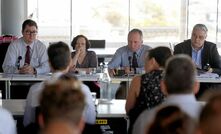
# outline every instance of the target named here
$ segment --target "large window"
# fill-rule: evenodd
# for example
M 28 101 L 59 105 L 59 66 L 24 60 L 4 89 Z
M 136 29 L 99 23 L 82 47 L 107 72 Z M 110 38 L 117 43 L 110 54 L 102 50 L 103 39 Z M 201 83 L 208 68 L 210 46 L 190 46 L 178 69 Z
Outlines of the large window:
M 79 34 L 84 34 L 90 39 L 102 39 L 106 40 L 106 47 L 113 48 L 117 48 L 126 44 L 128 31 L 133 28 L 138 28 L 142 30 L 144 34 L 144 42 L 153 46 L 160 45 L 169 45 L 169 43 L 175 43 L 183 41 L 185 39 L 190 38 L 191 34 L 192 28 L 196 23 L 203 23 L 208 27 L 209 31 L 207 39 L 218 44 L 221 40 L 221 27 L 217 24 L 221 24 L 221 17 L 219 13 L 221 8 L 220 4 L 218 5 L 219 0 L 210 1 L 194 0 L 119 0 L 44 0 L 28 0 L 28 16 L 37 21 L 39 26 L 39 38 L 46 42 L 52 42 L 60 40 L 70 43 L 73 37 Z

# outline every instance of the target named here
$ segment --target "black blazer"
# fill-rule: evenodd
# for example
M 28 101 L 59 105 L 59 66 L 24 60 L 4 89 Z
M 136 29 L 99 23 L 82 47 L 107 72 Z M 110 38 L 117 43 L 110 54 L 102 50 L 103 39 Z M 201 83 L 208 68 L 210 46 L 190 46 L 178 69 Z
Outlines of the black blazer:
M 213 69 L 213 73 L 217 73 L 217 74 L 221 75 L 221 65 L 220 58 L 219 54 L 217 50 L 216 44 L 215 44 L 211 42 L 205 41 L 204 44 L 203 51 L 202 49 L 201 59 L 202 67 L 206 66 L 206 64 L 209 64 Z M 174 54 L 186 54 L 192 57 L 192 53 L 191 40 L 189 40 L 191 39 L 187 40 L 178 44 L 174 47 Z

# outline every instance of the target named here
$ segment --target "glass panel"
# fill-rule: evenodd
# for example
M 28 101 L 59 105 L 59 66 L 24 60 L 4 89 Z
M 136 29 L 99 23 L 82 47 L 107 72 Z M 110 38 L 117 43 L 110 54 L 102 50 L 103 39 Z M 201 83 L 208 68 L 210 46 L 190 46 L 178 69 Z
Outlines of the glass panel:
M 127 41 L 128 25 L 128 1 L 126 0 L 72 0 L 73 4 L 72 5 L 73 9 L 72 16 L 73 20 L 72 25 L 73 29 L 71 30 L 73 31 L 72 35 L 73 37 L 79 34 L 83 34 L 89 38 L 91 40 L 100 40 L 105 39 L 106 43 L 106 47 L 113 48 L 117 48 L 121 46 L 125 45 L 126 41 Z
M 217 12 L 216 14 L 217 6 L 217 1 L 199 0 L 189 0 L 189 16 L 188 21 L 188 36 L 190 39 L 191 35 L 192 29 L 194 25 L 198 23 L 202 23 L 206 25 L 208 29 L 208 31 L 207 40 L 212 42 L 216 43 L 216 24 L 217 18 L 216 20 Z
M 144 41 L 147 42 L 176 42 L 180 41 L 180 36 L 183 32 L 181 27 L 182 19 L 180 19 L 181 13 L 183 9 L 183 7 L 181 11 L 181 0 L 141 0 L 139 1 L 135 0 L 131 0 L 131 9 L 130 14 L 131 12 L 130 24 L 131 24 L 130 28 L 139 28 L 143 30 L 144 37 Z
M 69 44 L 70 38 L 70 1 L 66 0 L 52 0 L 54 1 L 48 0 L 29 0 L 28 3 L 28 16 L 37 22 L 39 27 L 38 38 L 46 43 L 58 41 L 64 41 Z

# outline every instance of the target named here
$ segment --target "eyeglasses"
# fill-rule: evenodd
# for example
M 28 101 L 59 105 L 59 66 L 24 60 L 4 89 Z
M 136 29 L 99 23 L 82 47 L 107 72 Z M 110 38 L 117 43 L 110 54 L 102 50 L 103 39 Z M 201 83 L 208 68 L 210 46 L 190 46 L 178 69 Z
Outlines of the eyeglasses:
M 28 35 L 37 35 L 38 31 L 25 31 L 25 34 Z

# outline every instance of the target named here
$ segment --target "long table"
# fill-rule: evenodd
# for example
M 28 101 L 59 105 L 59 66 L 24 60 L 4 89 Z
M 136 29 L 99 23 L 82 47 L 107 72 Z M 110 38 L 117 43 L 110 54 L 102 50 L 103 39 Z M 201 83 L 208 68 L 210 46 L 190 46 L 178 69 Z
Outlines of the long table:
M 108 102 L 106 101 L 100 101 L 99 99 L 96 108 L 97 113 L 97 117 L 103 118 L 108 117 L 108 118 L 117 117 L 127 117 L 126 115 L 125 106 L 126 100 L 118 100 L 114 99 Z M 14 115 L 16 116 L 20 116 L 24 115 L 24 112 L 26 100 L 24 99 L 4 99 L 6 100 L 2 100 L 2 107 L 8 110 Z
M 10 87 L 12 82 L 19 81 L 35 82 L 42 81 L 49 79 L 50 79 L 51 75 L 52 74 L 44 75 L 30 75 L 12 74 L 6 74 L 0 73 L 0 81 L 4 81 L 5 83 L 5 93 L 6 99 L 10 99 L 10 93 L 11 95 Z M 82 81 L 99 81 L 101 74 L 100 73 L 98 74 L 88 74 L 82 75 L 74 74 Z M 221 83 L 221 78 L 219 77 L 215 78 L 203 77 L 197 77 L 197 80 L 201 83 Z M 111 78 L 111 83 L 120 83 L 122 81 L 128 81 L 128 83 L 132 80 L 132 76 L 128 76 L 130 77 L 115 77 Z

